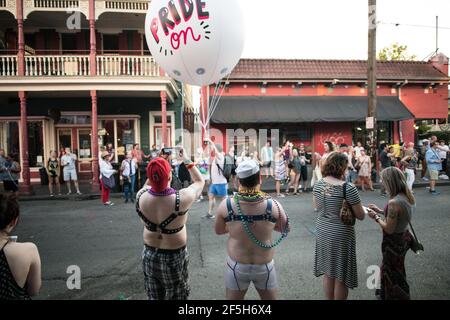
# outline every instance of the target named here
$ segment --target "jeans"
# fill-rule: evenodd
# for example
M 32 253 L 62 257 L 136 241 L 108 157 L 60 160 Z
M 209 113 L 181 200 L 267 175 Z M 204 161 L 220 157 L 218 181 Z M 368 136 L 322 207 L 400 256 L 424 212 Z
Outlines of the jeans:
M 124 195 L 126 200 L 132 200 L 133 198 L 134 188 L 135 190 L 136 175 L 131 175 L 130 178 L 131 182 L 129 182 L 126 180 L 125 179 L 124 186 Z M 126 179 L 126 177 L 123 178 Z

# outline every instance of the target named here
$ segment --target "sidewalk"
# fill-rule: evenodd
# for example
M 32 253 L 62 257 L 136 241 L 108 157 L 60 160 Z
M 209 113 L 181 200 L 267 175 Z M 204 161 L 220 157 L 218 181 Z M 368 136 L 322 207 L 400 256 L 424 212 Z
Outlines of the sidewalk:
M 61 186 L 62 195 L 57 195 L 53 197 L 49 196 L 48 186 L 37 184 L 33 184 L 33 190 L 35 194 L 31 196 L 20 196 L 20 201 L 28 201 L 51 200 L 67 200 L 78 201 L 99 199 L 101 195 L 100 189 L 98 192 L 92 192 L 92 188 L 90 182 L 80 182 L 80 190 L 82 195 L 75 194 L 73 184 L 72 187 L 72 194 L 67 196 L 67 187 L 64 185 Z M 270 193 L 275 192 L 275 181 L 271 178 L 263 181 L 262 190 Z M 430 184 L 420 178 L 417 178 L 414 185 L 414 188 L 426 187 Z M 437 186 L 450 186 L 450 180 L 441 180 L 437 182 Z M 119 198 L 124 195 L 121 193 L 111 193 L 111 198 Z M 380 183 L 374 183 L 374 189 L 380 189 Z M 283 185 L 281 189 L 283 193 L 287 185 Z M 308 189 L 311 189 L 309 180 Z

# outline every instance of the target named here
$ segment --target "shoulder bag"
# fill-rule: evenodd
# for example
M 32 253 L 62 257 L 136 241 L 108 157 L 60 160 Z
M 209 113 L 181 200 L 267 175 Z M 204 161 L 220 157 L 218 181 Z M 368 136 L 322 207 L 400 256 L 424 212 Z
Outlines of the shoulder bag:
M 340 211 L 340 218 L 343 223 L 344 224 L 350 226 L 354 226 L 356 221 L 353 209 L 346 199 L 346 195 L 347 183 L 343 183 L 343 196 L 344 198 L 341 210 Z

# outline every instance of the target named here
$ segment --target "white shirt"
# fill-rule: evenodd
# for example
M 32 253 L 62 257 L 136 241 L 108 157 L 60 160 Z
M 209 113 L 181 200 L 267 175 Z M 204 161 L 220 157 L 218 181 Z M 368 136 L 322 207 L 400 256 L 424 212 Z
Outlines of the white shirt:
M 129 160 L 127 159 L 123 160 L 122 163 L 122 175 L 126 177 L 132 176 L 136 174 L 136 165 L 137 163 L 135 159 L 134 158 Z
M 222 171 L 219 171 L 217 164 L 219 165 L 221 169 L 223 169 L 225 160 L 223 154 L 221 153 L 217 153 L 211 165 L 211 183 L 214 184 L 228 184 L 227 179 L 223 176 Z
M 75 162 L 77 158 L 76 155 L 72 154 L 68 155 L 69 154 L 66 154 L 61 157 L 61 162 L 66 165 L 63 168 L 63 170 L 75 170 Z
M 103 174 L 105 177 L 109 178 L 113 175 L 115 171 L 112 167 L 111 163 L 107 162 L 102 159 L 99 160 L 100 172 L 100 178 L 101 178 Z
M 265 162 L 273 161 L 273 151 L 272 147 L 270 147 L 264 146 L 261 150 L 261 159 L 264 163 Z
M 442 146 L 440 144 L 440 149 L 439 154 L 441 159 L 446 159 L 447 157 L 447 153 L 449 150 L 449 146 L 446 145 Z

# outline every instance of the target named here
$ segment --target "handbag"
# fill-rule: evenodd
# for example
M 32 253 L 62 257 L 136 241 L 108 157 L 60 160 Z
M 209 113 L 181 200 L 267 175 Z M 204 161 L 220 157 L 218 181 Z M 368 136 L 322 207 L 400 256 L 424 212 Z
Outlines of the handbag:
M 109 178 L 102 174 L 102 182 L 105 188 L 112 190 L 115 186 L 115 180 L 114 175 L 111 175 Z
M 344 198 L 341 210 L 340 211 L 340 218 L 343 223 L 344 224 L 350 226 L 354 226 L 356 221 L 354 213 L 352 207 L 348 203 L 346 199 L 346 195 L 347 183 L 343 183 L 343 194 Z
M 424 247 L 417 237 L 413 227 L 411 223 L 411 221 L 409 221 L 409 226 L 412 232 L 412 235 L 409 231 L 409 230 L 406 231 L 404 237 L 405 237 L 405 241 L 408 243 L 410 248 L 414 253 L 419 254 L 420 254 L 420 251 L 424 251 Z

